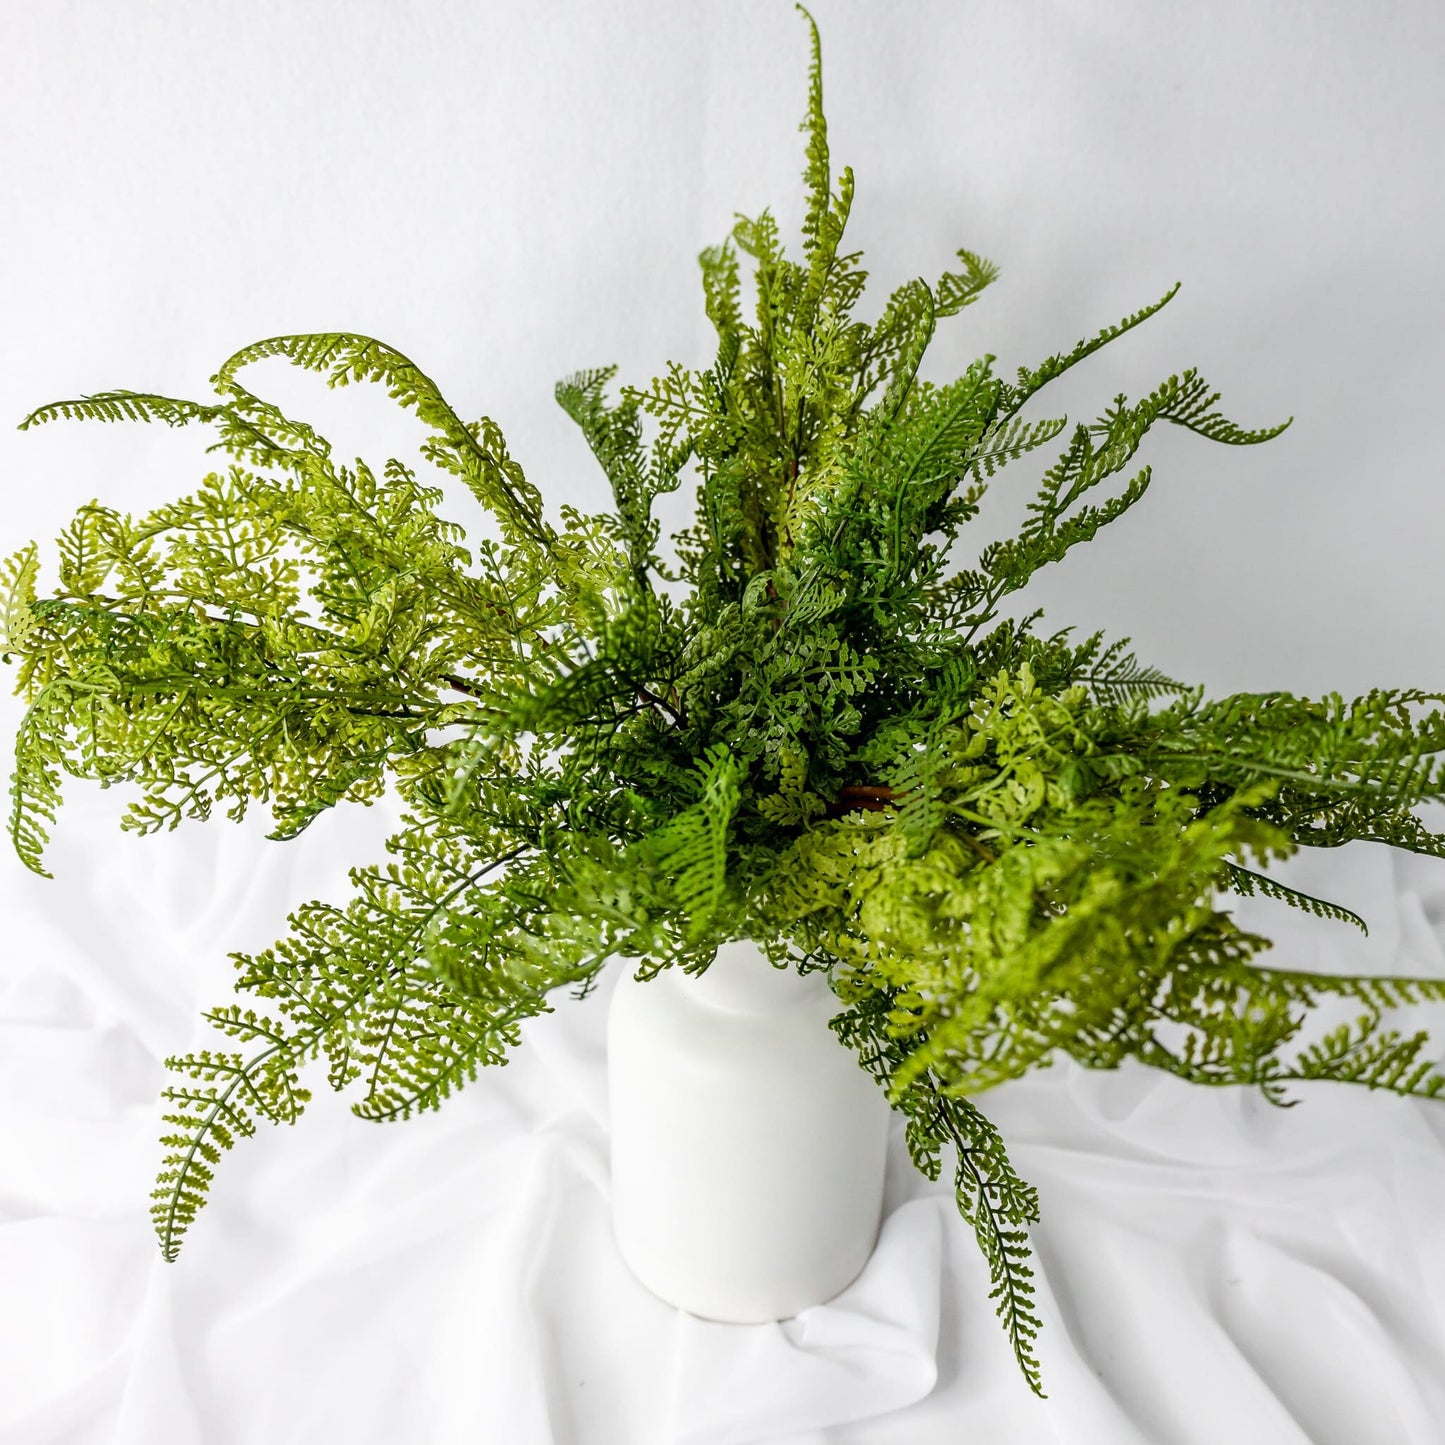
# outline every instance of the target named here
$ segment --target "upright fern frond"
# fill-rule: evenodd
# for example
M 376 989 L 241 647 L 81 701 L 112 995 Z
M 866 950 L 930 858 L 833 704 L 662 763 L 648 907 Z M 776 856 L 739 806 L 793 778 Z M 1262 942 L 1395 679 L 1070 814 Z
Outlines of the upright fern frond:
M 36 584 L 39 573 L 38 548 L 32 543 L 8 558 L 0 568 L 0 654 L 24 653 L 34 630 L 35 622 L 33 607 L 36 597 Z
M 724 899 L 728 877 L 727 856 L 730 826 L 740 799 L 740 767 L 727 749 L 718 745 L 705 756 L 699 770 L 701 794 L 697 802 L 647 839 L 645 852 L 667 882 L 678 909 L 688 921 L 688 934 L 696 939 L 705 936 Z
M 978 299 L 983 290 L 998 278 L 999 270 L 995 264 L 962 247 L 956 254 L 963 267 L 960 272 L 945 272 L 932 289 L 935 302 L 935 315 L 941 318 L 954 315 Z
M 555 397 L 564 410 L 578 424 L 610 483 L 633 573 L 640 587 L 647 588 L 649 565 L 655 566 L 656 526 L 651 516 L 656 496 L 675 490 L 680 482 L 680 471 L 691 450 L 691 441 L 678 439 L 685 435 L 680 417 L 672 417 L 652 445 L 650 455 L 643 446 L 639 410 L 645 395 L 636 392 L 625 395 L 620 403 L 609 408 L 605 400 L 605 390 L 617 371 L 613 366 L 573 374 L 556 384 Z M 654 382 L 656 396 L 667 384 Z
M 804 6 L 794 6 L 804 18 L 809 30 L 811 54 L 808 73 L 807 111 L 799 129 L 807 136 L 805 178 L 806 209 L 802 226 L 804 255 L 808 256 L 822 244 L 825 222 L 832 204 L 832 181 L 826 119 L 823 108 L 821 42 L 816 22 Z
M 1006 417 L 1015 414 L 1031 396 L 1097 351 L 1158 313 L 1178 292 L 1180 283 L 1176 283 L 1157 301 L 1136 311 L 1092 336 L 1081 340 L 1069 351 L 1055 354 L 1035 368 L 1019 368 L 1017 383 L 1005 391 L 1001 399 L 1001 411 Z

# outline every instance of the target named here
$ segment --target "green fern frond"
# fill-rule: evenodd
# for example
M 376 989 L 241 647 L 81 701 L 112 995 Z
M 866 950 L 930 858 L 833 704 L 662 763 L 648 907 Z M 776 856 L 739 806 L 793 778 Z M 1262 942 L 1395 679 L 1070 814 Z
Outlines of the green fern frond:
M 810 55 L 806 114 L 800 128 L 807 137 L 805 179 L 806 209 L 802 226 L 804 255 L 808 255 L 822 244 L 824 225 L 832 204 L 832 180 L 826 118 L 823 110 L 821 41 L 816 22 L 804 6 L 799 4 L 794 7 L 804 18 L 809 29 Z
M 989 478 L 1008 463 L 1053 440 L 1067 424 L 1066 418 L 1047 418 L 1032 422 L 1013 417 L 991 424 L 969 454 L 968 463 L 974 475 Z
M 31 543 L 8 558 L 0 568 L 0 654 L 24 653 L 35 628 L 34 605 L 39 571 L 38 549 Z
M 614 366 L 575 373 L 557 383 L 554 396 L 565 412 L 576 422 L 610 482 L 620 526 L 636 582 L 645 590 L 649 566 L 656 566 L 657 527 L 651 515 L 656 496 L 676 490 L 693 443 L 687 437 L 682 417 L 673 416 L 649 449 L 644 448 L 639 412 L 643 401 L 657 402 L 671 388 L 673 395 L 682 395 L 685 385 L 677 368 L 667 382 L 655 382 L 651 394 L 627 392 L 616 406 L 607 406 L 604 393 L 617 370 Z
M 224 415 L 226 408 L 220 405 L 195 403 L 187 400 L 140 392 L 117 390 L 50 403 L 31 412 L 19 425 L 20 431 L 62 419 L 109 422 L 132 421 L 159 421 L 172 427 L 185 425 L 194 421 L 211 422 Z
M 645 855 L 666 881 L 677 906 L 688 921 L 688 935 L 698 939 L 707 932 L 724 900 L 727 883 L 727 856 L 730 827 L 740 799 L 741 768 L 729 750 L 719 745 L 707 753 L 699 766 L 700 796 L 695 804 L 645 840 Z
M 989 1270 L 997 1314 L 1009 1338 L 1018 1365 L 1033 1392 L 1043 1398 L 1040 1363 L 1035 1352 L 1035 1341 L 1042 1323 L 1035 1311 L 1027 1225 L 1039 1219 L 1037 1192 L 1015 1174 L 998 1131 L 974 1104 L 963 1098 L 938 1096 L 939 1125 L 957 1149 L 955 1192 L 959 1212 L 972 1225 Z
M 1432 1043 L 1426 1030 L 1407 1036 L 1396 1030 L 1381 1030 L 1376 1016 L 1367 1016 L 1350 1025 L 1341 1026 L 1301 1052 L 1291 1068 L 1279 1072 L 1279 1079 L 1320 1080 L 1355 1083 L 1371 1089 L 1380 1089 L 1408 1097 L 1435 1098 L 1445 1089 L 1445 1077 L 1435 1060 L 1420 1057 Z
M 801 748 L 785 746 L 780 752 L 779 784 L 776 793 L 759 797 L 757 807 L 761 816 L 779 827 L 804 827 L 827 811 L 824 800 L 807 789 L 808 756 Z
M 378 382 L 400 406 L 412 410 L 437 434 L 427 450 L 430 458 L 465 481 L 484 506 L 495 513 L 504 526 L 535 545 L 547 546 L 552 538 L 541 516 L 541 497 L 507 453 L 499 431 L 488 418 L 473 424 L 463 423 L 428 376 L 399 351 L 373 338 L 349 333 L 314 333 L 276 336 L 243 348 L 224 362 L 211 383 L 223 393 L 234 385 L 237 371 L 273 356 L 324 376 L 328 386 L 337 387 L 359 382 Z
M 1119 705 L 1135 698 L 1151 699 L 1169 695 L 1180 695 L 1189 692 L 1185 685 L 1169 677 L 1156 667 L 1141 663 L 1128 648 L 1128 639 L 1120 639 L 1106 647 L 1102 646 L 1102 633 L 1090 639 L 1091 655 L 1079 657 L 1068 675 L 1071 682 L 1083 684 L 1102 702 Z
M 1019 368 L 1017 383 L 1005 391 L 1001 399 L 1001 412 L 1006 416 L 1015 414 L 1032 395 L 1088 357 L 1159 312 L 1178 292 L 1180 283 L 1176 283 L 1157 301 L 1140 309 L 1088 338 L 1080 340 L 1070 351 L 1056 354 L 1035 368 Z
M 1271 427 L 1253 430 L 1241 428 L 1223 416 L 1215 407 L 1220 398 L 1220 393 L 1209 391 L 1208 385 L 1192 368 L 1177 377 L 1171 377 L 1158 394 L 1160 416 L 1216 442 L 1235 445 L 1260 443 L 1278 436 L 1289 426 L 1292 418 Z
M 115 565 L 114 541 L 120 529 L 121 519 L 113 510 L 92 503 L 81 508 L 56 541 L 60 562 L 60 581 L 66 592 L 75 597 L 89 597 L 102 587 Z
M 921 279 L 907 284 L 904 289 L 907 293 L 906 314 L 910 321 L 905 325 L 900 324 L 899 339 L 884 395 L 876 407 L 877 414 L 889 423 L 898 417 L 911 392 L 925 353 L 933 337 L 936 324 L 936 311 L 932 294 Z
M 935 300 L 935 315 L 940 318 L 954 315 L 975 301 L 985 288 L 998 278 L 999 270 L 995 264 L 966 249 L 960 249 L 955 253 L 962 264 L 961 272 L 945 272 L 931 289 Z
M 20 430 L 62 419 L 109 422 L 132 421 L 158 421 L 174 428 L 196 422 L 217 425 L 222 437 L 215 447 L 227 449 L 236 457 L 264 464 L 284 459 L 286 451 L 242 410 L 227 404 L 206 404 L 148 393 L 119 390 L 47 404 L 28 415 L 19 425 Z
M 1348 908 L 1283 884 L 1277 880 L 1231 862 L 1226 869 L 1226 880 L 1233 891 L 1243 896 L 1259 895 L 1281 901 L 1317 917 L 1350 923 L 1367 935 L 1369 930 L 1365 920 Z
M 15 748 L 15 764 L 10 783 L 11 804 L 7 828 L 17 856 L 26 867 L 44 877 L 51 876 L 43 865 L 43 854 L 61 802 L 61 780 L 66 761 L 65 736 L 74 695 L 61 684 L 52 684 L 35 699 L 17 733 Z
M 167 1067 L 197 1081 L 197 1087 L 167 1086 L 161 1096 L 172 1108 L 162 1115 L 171 1130 L 160 1138 L 166 1151 L 152 1198 L 151 1213 L 165 1259 L 176 1260 L 184 1237 L 206 1200 L 222 1152 L 233 1148 L 236 1138 L 254 1136 L 258 1114 L 277 1122 L 295 1122 L 309 1099 L 309 1092 L 299 1086 L 293 1053 L 278 1043 L 247 1060 L 238 1053 L 222 1054 L 207 1050 L 166 1060 Z

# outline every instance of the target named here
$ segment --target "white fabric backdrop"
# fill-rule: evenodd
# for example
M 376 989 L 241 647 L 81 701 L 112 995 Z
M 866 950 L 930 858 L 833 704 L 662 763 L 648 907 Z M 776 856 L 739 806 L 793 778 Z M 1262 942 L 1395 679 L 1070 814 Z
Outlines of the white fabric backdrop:
M 1093 1076 L 1063 1066 L 986 1099 L 1042 1196 L 1039 1256 L 1048 1403 L 1023 1390 L 986 1301 L 982 1262 L 947 1198 L 896 1162 L 884 1246 L 853 1293 L 795 1325 L 753 1332 L 675 1318 L 627 1279 L 608 1237 L 602 996 L 539 1021 L 516 1059 L 425 1120 L 377 1131 L 323 1092 L 302 1124 L 238 1147 L 176 1267 L 159 1262 L 145 1221 L 163 1056 L 201 1042 L 197 1009 L 227 996 L 227 949 L 264 947 L 297 902 L 342 892 L 346 866 L 378 854 L 386 810 L 337 814 L 285 849 L 223 824 L 143 841 L 116 835 L 110 797 L 78 791 L 53 854 L 53 884 L 0 865 L 6 948 L 0 1002 L 0 1442 L 449 1442 L 1034 1441 L 1394 1445 L 1445 1438 L 1445 1109 L 1318 1087 L 1292 1112 L 1133 1071 Z M 961 243 L 1000 260 L 1005 280 L 939 341 L 936 376 L 987 348 L 1007 367 L 1045 354 L 1184 281 L 1167 312 L 1072 378 L 1060 404 L 1081 413 L 1198 363 L 1246 424 L 1297 417 L 1270 447 L 1236 453 L 1181 435 L 1150 440 L 1156 485 L 1144 505 L 1036 588 L 1052 619 L 1133 634 L 1143 656 L 1211 688 L 1443 686 L 1440 435 L 1445 14 L 1432 4 L 819 3 L 835 158 L 859 173 L 855 231 L 881 284 L 941 270 Z M 346 327 L 384 337 L 419 360 L 468 414 L 493 414 L 549 499 L 596 502 L 599 477 L 549 393 L 563 371 L 614 359 L 633 380 L 709 353 L 691 258 L 743 209 L 796 220 L 805 37 L 787 4 L 737 3 L 99 4 L 0 7 L 0 414 L 114 385 L 200 395 L 215 364 L 244 341 L 281 331 Z M 189 486 L 204 464 L 198 435 L 78 426 L 0 434 L 0 549 L 51 535 L 91 495 L 140 510 Z M 1362 847 L 1307 862 L 1304 874 L 1371 917 L 1370 941 L 1271 909 L 1280 963 L 1442 973 L 1443 870 Z M 410 454 L 418 435 L 374 390 L 333 397 L 291 375 L 257 372 L 257 383 L 369 455 Z M 1017 484 L 984 525 L 1004 526 Z

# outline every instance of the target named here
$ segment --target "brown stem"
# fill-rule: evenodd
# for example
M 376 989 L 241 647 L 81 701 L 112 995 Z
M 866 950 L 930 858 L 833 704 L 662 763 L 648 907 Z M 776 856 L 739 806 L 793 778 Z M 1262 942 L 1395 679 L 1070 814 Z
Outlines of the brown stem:
M 484 695 L 464 679 L 456 675 L 444 674 L 442 679 L 449 687 L 474 699 L 480 701 Z M 483 712 L 495 716 L 505 716 L 504 710 L 493 706 L 484 705 L 479 710 Z
M 845 785 L 839 789 L 838 802 L 828 811 L 836 815 L 860 808 L 871 811 L 882 811 L 895 806 L 893 789 L 885 786 L 869 785 Z
M 679 709 L 639 684 L 635 689 L 638 700 L 665 713 L 675 725 L 680 726 L 684 725 L 684 720 Z M 674 688 L 673 693 L 675 698 L 676 693 Z
M 794 541 L 786 524 L 787 518 L 791 515 L 797 479 L 800 473 L 800 465 L 797 456 L 792 456 L 788 464 L 788 484 L 786 498 L 783 511 L 784 523 L 784 530 L 783 539 L 785 547 L 791 550 Z
M 483 695 L 461 677 L 450 674 L 444 674 L 441 679 L 451 688 L 479 700 Z

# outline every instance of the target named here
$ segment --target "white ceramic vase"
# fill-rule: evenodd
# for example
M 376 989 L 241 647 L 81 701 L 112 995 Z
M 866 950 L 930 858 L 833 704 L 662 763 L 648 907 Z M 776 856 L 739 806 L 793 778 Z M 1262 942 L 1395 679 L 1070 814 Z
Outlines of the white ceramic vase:
M 614 1229 L 623 1257 L 642 1283 L 669 1304 L 713 1320 L 753 1323 L 784 1319 L 833 1297 L 857 1276 L 872 1252 L 880 1222 L 890 1111 L 881 1091 L 826 1023 L 841 1008 L 821 975 L 774 969 L 752 942 L 725 944 L 706 973 L 690 977 L 673 968 L 644 983 L 629 974 L 617 982 L 608 1027 Z

